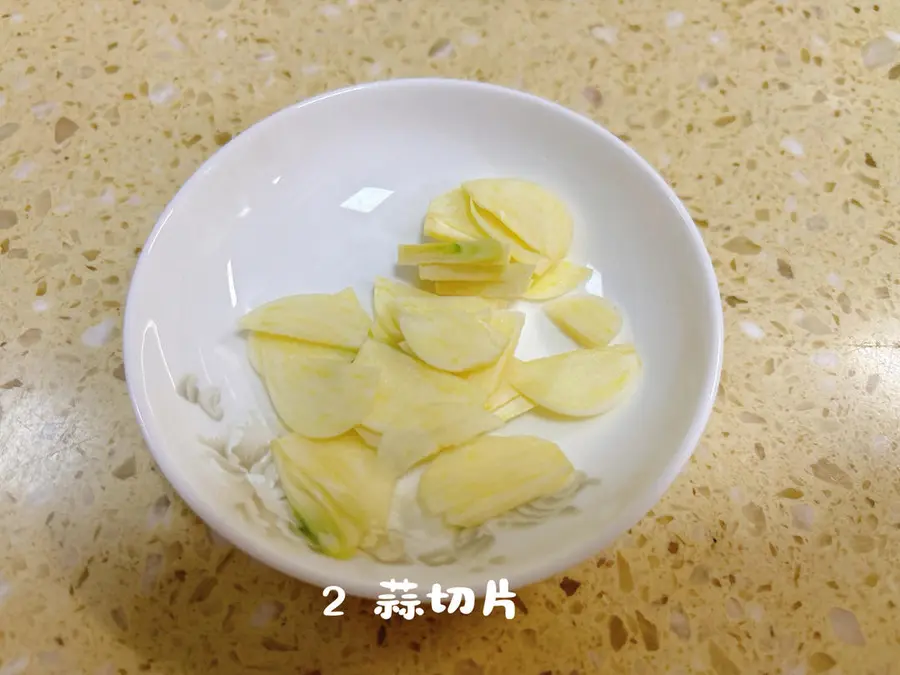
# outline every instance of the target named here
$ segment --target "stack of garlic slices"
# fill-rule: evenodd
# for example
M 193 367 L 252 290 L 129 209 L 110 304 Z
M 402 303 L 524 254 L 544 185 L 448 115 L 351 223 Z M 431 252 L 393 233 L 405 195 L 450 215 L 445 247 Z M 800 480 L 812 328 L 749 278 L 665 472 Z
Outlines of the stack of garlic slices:
M 374 320 L 366 313 L 353 290 L 285 297 L 259 307 L 242 318 L 240 327 L 248 332 L 248 357 L 263 381 L 277 415 L 290 432 L 271 443 L 283 490 L 303 533 L 316 551 L 343 559 L 384 542 L 396 481 L 414 468 L 423 467 L 417 489 L 420 508 L 454 528 L 470 528 L 565 487 L 576 470 L 555 442 L 535 437 L 490 435 L 513 419 L 534 409 L 576 419 L 604 414 L 627 396 L 642 366 L 632 345 L 610 345 L 623 324 L 618 310 L 602 297 L 571 293 L 590 276 L 590 270 L 566 259 L 572 240 L 573 220 L 561 200 L 535 183 L 510 179 L 473 180 L 432 200 L 424 221 L 425 243 L 399 246 L 397 265 L 418 267 L 419 288 L 387 277 L 374 279 Z M 515 358 L 526 315 L 510 307 L 517 300 L 542 301 L 548 317 L 580 346 L 576 350 L 527 361 Z

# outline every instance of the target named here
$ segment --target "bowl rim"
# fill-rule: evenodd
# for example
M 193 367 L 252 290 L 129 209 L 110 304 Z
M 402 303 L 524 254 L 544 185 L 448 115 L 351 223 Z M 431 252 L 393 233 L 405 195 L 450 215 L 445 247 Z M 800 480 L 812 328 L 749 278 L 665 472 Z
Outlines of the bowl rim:
M 173 213 L 199 177 L 245 144 L 252 143 L 261 128 L 302 108 L 328 99 L 371 89 L 396 90 L 419 87 L 451 87 L 475 89 L 511 97 L 527 104 L 541 106 L 603 137 L 626 154 L 655 184 L 669 200 L 680 217 L 694 252 L 703 263 L 704 298 L 710 307 L 710 319 L 705 331 L 713 337 L 714 349 L 707 356 L 704 392 L 695 409 L 691 423 L 668 462 L 654 481 L 647 483 L 630 503 L 616 514 L 600 533 L 593 533 L 561 554 L 550 552 L 534 562 L 521 563 L 506 578 L 512 591 L 544 580 L 597 555 L 643 518 L 663 496 L 690 459 L 705 430 L 712 412 L 721 376 L 724 348 L 724 319 L 717 279 L 708 250 L 689 212 L 673 190 L 647 160 L 613 133 L 595 121 L 558 103 L 524 91 L 500 85 L 454 78 L 422 77 L 365 82 L 327 91 L 287 106 L 258 120 L 206 159 L 177 191 L 162 212 L 146 240 L 135 266 L 126 298 L 123 326 L 123 357 L 129 398 L 146 445 L 165 478 L 190 508 L 211 528 L 249 556 L 289 576 L 322 589 L 337 584 L 350 596 L 373 599 L 381 592 L 380 581 L 351 576 L 339 579 L 329 573 L 327 561 L 300 564 L 257 544 L 245 527 L 233 525 L 216 506 L 203 500 L 191 485 L 187 474 L 178 469 L 174 454 L 163 452 L 164 442 L 158 429 L 149 422 L 150 408 L 143 391 L 141 328 L 136 323 L 134 293 L 142 283 L 146 260 L 152 253 L 153 245 Z M 479 597 L 484 590 L 473 589 Z

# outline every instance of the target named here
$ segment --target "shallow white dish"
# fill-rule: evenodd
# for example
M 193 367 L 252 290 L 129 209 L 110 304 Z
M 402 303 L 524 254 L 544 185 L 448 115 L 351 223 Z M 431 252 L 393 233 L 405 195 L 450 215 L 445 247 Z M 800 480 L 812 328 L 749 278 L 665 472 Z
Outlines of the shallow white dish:
M 514 588 L 551 576 L 599 552 L 652 508 L 688 460 L 706 424 L 717 389 L 722 357 L 722 315 L 715 275 L 700 236 L 683 205 L 650 166 L 611 133 L 567 109 L 528 94 L 474 82 L 424 79 L 379 82 L 328 93 L 282 110 L 248 129 L 209 159 L 183 187 L 159 219 L 139 259 L 127 301 L 124 342 L 128 386 L 143 433 L 157 463 L 182 497 L 209 525 L 252 556 L 292 576 L 320 586 L 339 585 L 351 594 L 372 597 L 384 591 L 378 582 L 406 577 L 427 589 L 434 583 L 467 586 L 482 594 L 487 580 L 506 578 Z M 311 553 L 301 542 L 247 521 L 228 498 L 232 477 L 218 467 L 197 437 L 223 436 L 258 411 L 271 422 L 273 415 L 235 327 L 239 316 L 267 301 L 293 293 L 334 292 L 351 285 L 368 305 L 375 275 L 395 276 L 396 244 L 418 241 L 428 200 L 468 179 L 492 175 L 534 179 L 557 193 L 574 212 L 575 232 L 570 258 L 599 270 L 588 286 L 621 305 L 644 366 L 641 384 L 626 405 L 603 417 L 570 423 L 526 415 L 506 426 L 502 433 L 533 433 L 557 442 L 578 468 L 601 481 L 578 495 L 579 513 L 503 534 L 484 558 L 440 567 L 382 564 L 362 555 L 346 562 Z M 529 317 L 518 354 L 528 358 L 572 347 L 542 316 L 539 304 L 524 305 Z M 179 381 L 188 373 L 221 390 L 224 419 L 217 423 L 175 393 Z

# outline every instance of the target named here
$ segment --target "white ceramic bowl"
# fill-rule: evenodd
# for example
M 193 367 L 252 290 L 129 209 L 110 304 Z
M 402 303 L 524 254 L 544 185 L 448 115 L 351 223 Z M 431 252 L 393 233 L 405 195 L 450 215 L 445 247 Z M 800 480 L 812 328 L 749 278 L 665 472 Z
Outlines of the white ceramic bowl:
M 558 573 L 601 551 L 651 509 L 687 462 L 707 422 L 718 385 L 723 345 L 722 315 L 716 279 L 705 247 L 686 209 L 653 169 L 615 136 L 589 120 L 558 105 L 521 92 L 473 82 L 423 79 L 379 82 L 328 93 L 284 109 L 248 129 L 209 159 L 177 194 L 158 221 L 139 260 L 128 297 L 124 334 L 126 376 L 135 411 L 156 462 L 186 502 L 213 528 L 254 557 L 290 575 L 320 586 L 339 585 L 352 595 L 375 597 L 383 580 L 408 577 L 427 589 L 432 582 L 468 586 L 481 595 L 488 579 L 507 578 L 513 589 Z M 234 331 L 238 318 L 257 305 L 290 293 L 333 292 L 352 285 L 367 303 L 375 275 L 393 275 L 397 243 L 418 241 L 428 200 L 468 178 L 506 176 L 532 179 L 555 191 L 571 208 L 576 222 L 571 258 L 599 270 L 588 286 L 621 305 L 645 367 L 639 388 L 627 404 L 603 417 L 572 423 L 525 416 L 508 425 L 503 433 L 532 433 L 557 441 L 577 467 L 602 481 L 578 495 L 580 513 L 501 535 L 486 558 L 438 567 L 381 564 L 362 556 L 341 562 L 310 552 L 303 544 L 244 519 L 229 497 L 232 477 L 218 468 L 197 436 L 222 436 L 256 410 L 273 420 L 265 394 L 247 360 L 242 338 Z M 201 385 L 221 387 L 225 417 L 217 424 L 176 394 L 176 386 L 185 373 L 197 373 Z M 519 355 L 528 358 L 571 347 L 532 305 Z

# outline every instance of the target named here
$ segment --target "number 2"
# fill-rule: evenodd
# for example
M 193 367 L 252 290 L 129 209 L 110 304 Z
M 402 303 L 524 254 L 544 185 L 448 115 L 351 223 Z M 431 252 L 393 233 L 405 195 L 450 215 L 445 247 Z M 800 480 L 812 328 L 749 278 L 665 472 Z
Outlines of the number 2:
M 345 592 L 340 586 L 328 586 L 323 591 L 323 596 L 327 598 L 330 593 L 334 592 L 336 595 L 335 599 L 324 609 L 323 614 L 325 616 L 342 616 L 345 612 L 336 610 L 343 602 L 346 596 Z

